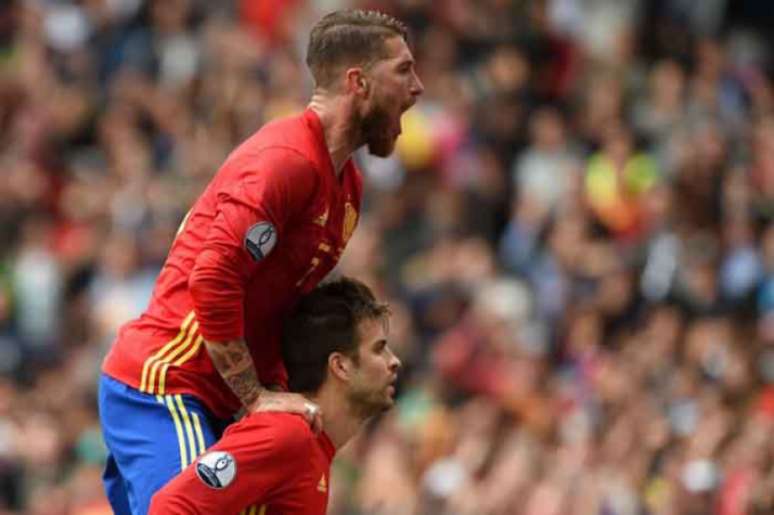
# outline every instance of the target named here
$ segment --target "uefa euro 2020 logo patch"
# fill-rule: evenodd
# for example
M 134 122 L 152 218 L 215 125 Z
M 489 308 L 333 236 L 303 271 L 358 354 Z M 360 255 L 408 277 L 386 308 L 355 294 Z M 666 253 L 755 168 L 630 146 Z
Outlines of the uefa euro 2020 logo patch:
M 195 467 L 196 473 L 200 480 L 209 487 L 215 489 L 222 489 L 231 484 L 236 474 L 236 463 L 232 455 L 226 452 L 218 451 L 213 451 L 201 457 Z
M 246 233 L 244 243 L 246 249 L 256 262 L 265 258 L 271 252 L 275 245 L 277 240 L 277 235 L 275 227 L 271 223 L 263 221 L 251 226 Z

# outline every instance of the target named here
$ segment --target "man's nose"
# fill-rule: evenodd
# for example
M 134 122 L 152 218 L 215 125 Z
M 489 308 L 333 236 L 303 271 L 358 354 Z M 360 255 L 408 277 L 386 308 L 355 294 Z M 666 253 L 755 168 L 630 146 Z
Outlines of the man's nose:
M 396 371 L 402 367 L 402 363 L 398 357 L 394 354 L 392 354 L 390 365 L 390 369 Z
M 413 72 L 413 82 L 411 92 L 413 96 L 417 96 L 421 95 L 424 91 L 424 86 L 416 72 Z

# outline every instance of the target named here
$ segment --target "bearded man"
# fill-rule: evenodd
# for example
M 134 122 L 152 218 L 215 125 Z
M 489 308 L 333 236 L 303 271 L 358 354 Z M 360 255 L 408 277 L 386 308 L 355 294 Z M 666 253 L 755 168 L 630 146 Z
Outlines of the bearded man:
M 287 374 L 280 352 L 281 322 L 303 295 L 309 292 L 334 268 L 357 224 L 362 196 L 362 178 L 350 156 L 364 144 L 376 156 L 389 156 L 401 131 L 400 116 L 414 104 L 424 87 L 416 74 L 404 24 L 376 11 L 343 10 L 324 16 L 311 31 L 306 61 L 316 84 L 308 108 L 300 115 L 269 122 L 233 151 L 185 217 L 158 279 L 149 307 L 139 318 L 124 325 L 104 363 L 99 388 L 100 419 L 109 455 L 104 476 L 107 495 L 116 514 L 146 514 L 153 494 L 215 442 L 238 411 L 255 412 L 268 411 L 296 413 L 304 416 L 314 432 L 320 432 L 323 418 L 320 408 L 301 394 L 287 392 Z M 310 338 L 310 349 L 318 343 Z
M 370 418 L 392 407 L 394 403 L 395 384 L 401 364 L 388 344 L 389 310 L 385 304 L 379 303 L 366 285 L 354 279 L 342 278 L 318 287 L 301 300 L 297 309 L 287 322 L 283 338 L 283 355 L 289 374 L 290 390 L 303 393 L 323 409 L 325 429 L 316 435 L 299 415 L 287 413 L 252 413 L 229 427 L 221 440 L 154 496 L 151 505 L 150 514 L 205 515 L 213 513 L 267 515 L 322 515 L 326 513 L 330 480 L 330 465 L 336 451 L 350 440 Z M 307 343 L 311 338 L 317 343 L 312 350 Z

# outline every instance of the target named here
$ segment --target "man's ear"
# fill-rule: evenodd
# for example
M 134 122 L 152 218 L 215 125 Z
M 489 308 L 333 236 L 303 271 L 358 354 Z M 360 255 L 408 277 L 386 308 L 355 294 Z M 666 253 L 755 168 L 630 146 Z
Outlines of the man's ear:
M 365 96 L 367 96 L 369 89 L 369 85 L 362 68 L 358 67 L 348 68 L 346 74 L 347 90 Z
M 343 354 L 338 352 L 335 352 L 329 355 L 328 362 L 329 373 L 335 377 L 342 381 L 348 381 L 351 375 L 353 364 L 352 359 Z

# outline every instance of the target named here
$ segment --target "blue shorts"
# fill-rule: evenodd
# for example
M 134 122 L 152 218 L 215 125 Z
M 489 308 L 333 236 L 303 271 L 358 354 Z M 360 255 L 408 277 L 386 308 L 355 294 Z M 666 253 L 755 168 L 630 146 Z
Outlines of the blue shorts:
M 228 422 L 215 418 L 196 397 L 184 394 L 158 395 L 146 394 L 103 374 L 100 379 L 99 390 L 99 410 L 103 436 L 109 452 L 103 479 L 107 497 L 116 515 L 145 515 L 154 493 L 191 463 L 220 437 Z

